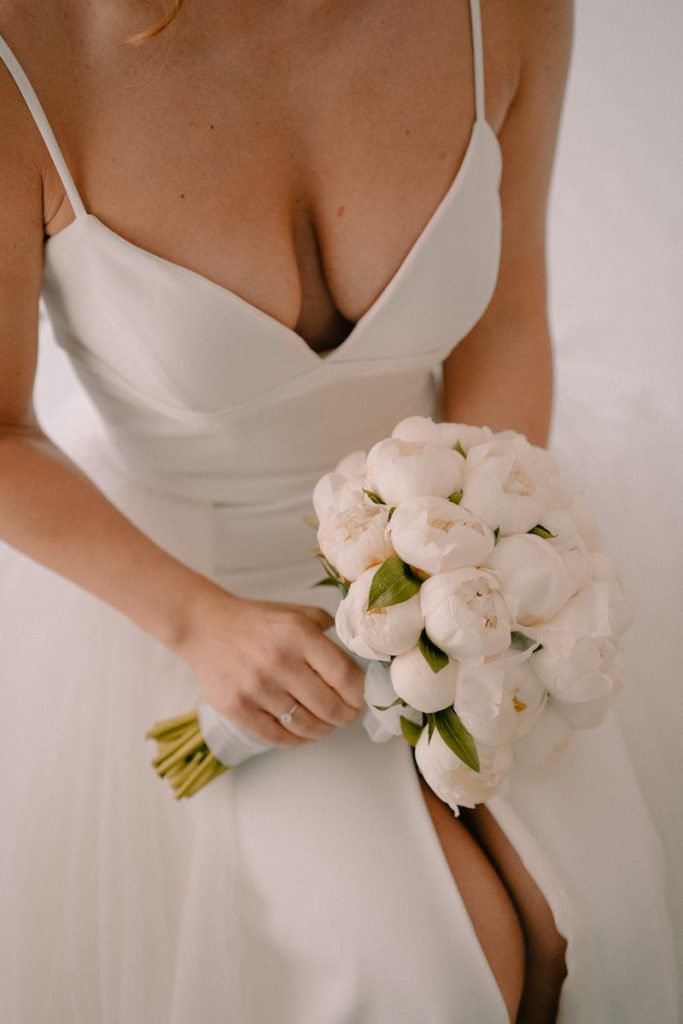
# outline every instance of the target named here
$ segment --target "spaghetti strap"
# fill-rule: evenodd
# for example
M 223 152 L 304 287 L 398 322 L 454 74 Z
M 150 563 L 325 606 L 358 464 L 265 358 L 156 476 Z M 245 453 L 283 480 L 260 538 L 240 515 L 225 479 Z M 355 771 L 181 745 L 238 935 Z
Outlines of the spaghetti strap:
M 2 36 L 0 34 L 0 58 L 6 65 L 25 101 L 49 152 L 77 218 L 86 216 L 87 212 L 43 108 L 29 80 L 19 62 Z M 475 99 L 475 117 L 477 121 L 485 120 L 484 63 L 480 4 L 480 0 L 470 0 L 470 10 L 473 52 Z
M 470 0 L 470 10 L 472 34 L 475 93 L 475 113 L 477 121 L 485 120 L 484 64 L 483 44 L 480 5 L 480 0 Z
M 28 78 L 4 38 L 0 34 L 0 58 L 8 69 L 25 101 L 43 139 L 64 187 L 77 219 L 88 215 L 43 108 Z

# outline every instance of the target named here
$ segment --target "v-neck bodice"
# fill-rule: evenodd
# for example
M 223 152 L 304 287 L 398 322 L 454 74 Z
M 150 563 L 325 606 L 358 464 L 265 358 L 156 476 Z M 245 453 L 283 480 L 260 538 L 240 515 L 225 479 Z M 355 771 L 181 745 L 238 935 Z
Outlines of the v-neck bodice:
M 42 298 L 59 344 L 64 348 L 103 419 L 120 465 L 133 477 L 173 493 L 216 500 L 260 501 L 278 477 L 282 494 L 303 493 L 315 475 L 343 454 L 385 435 L 403 415 L 437 413 L 435 369 L 481 317 L 492 295 L 498 274 L 501 234 L 499 187 L 502 161 L 498 139 L 485 117 L 483 57 L 479 4 L 471 2 L 475 115 L 467 148 L 453 181 L 386 286 L 340 345 L 324 355 L 314 351 L 296 331 L 211 279 L 148 251 L 119 235 L 86 208 L 35 91 L 13 53 L 0 36 L 0 52 L 35 120 L 75 213 L 73 223 L 45 241 Z
M 429 246 L 430 237 L 441 219 L 455 216 L 451 210 L 456 203 L 468 175 L 481 173 L 481 158 L 477 152 L 483 146 L 493 146 L 500 164 L 500 149 L 495 134 L 485 119 L 477 119 L 474 123 L 465 153 L 454 179 L 392 276 L 368 309 L 356 323 L 342 343 L 335 348 L 321 353 L 314 350 L 297 331 L 243 298 L 230 289 L 216 283 L 206 276 L 142 248 L 111 229 L 92 213 L 83 213 L 64 229 L 46 240 L 45 247 L 48 254 L 57 242 L 61 246 L 77 226 L 97 236 L 84 244 L 121 246 L 132 263 L 136 263 L 140 273 L 153 261 L 167 267 L 170 275 L 184 276 L 199 287 L 205 286 L 223 296 L 226 306 L 236 308 L 238 314 L 244 314 L 262 322 L 265 328 L 280 333 L 281 337 L 301 344 L 315 360 L 326 358 L 334 362 L 334 353 L 353 346 L 355 334 L 364 332 L 376 313 L 401 285 L 404 277 L 409 276 L 412 266 L 420 257 L 422 249 Z M 82 236 L 75 244 L 80 247 L 83 243 Z
M 497 138 L 486 121 L 477 121 L 456 178 L 390 281 L 341 345 L 321 357 L 293 330 L 231 291 L 197 273 L 136 246 L 87 213 L 46 242 L 43 293 L 59 341 L 77 362 L 97 359 L 135 387 L 149 387 L 150 399 L 194 412 L 219 412 L 293 383 L 303 375 L 325 380 L 343 364 L 382 363 L 385 368 L 405 360 L 440 362 L 474 324 L 489 301 L 497 277 L 500 225 L 498 190 L 500 156 Z

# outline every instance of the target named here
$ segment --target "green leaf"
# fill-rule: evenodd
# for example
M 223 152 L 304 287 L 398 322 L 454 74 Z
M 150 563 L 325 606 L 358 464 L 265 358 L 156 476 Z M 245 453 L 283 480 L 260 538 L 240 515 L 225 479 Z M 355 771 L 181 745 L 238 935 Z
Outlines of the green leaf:
M 557 535 L 553 534 L 539 523 L 535 527 L 528 531 L 528 533 L 538 536 L 544 539 L 554 539 Z
M 500 532 L 500 527 L 496 527 L 494 531 L 494 545 L 497 544 L 499 538 Z
M 324 586 L 330 586 L 339 588 L 344 596 L 347 596 L 349 589 L 349 584 L 342 580 L 335 580 L 330 577 L 326 577 L 318 581 L 314 584 L 311 585 L 315 587 Z
M 320 562 L 327 576 L 333 579 L 341 578 L 339 574 L 319 548 L 313 551 Z
M 524 652 L 534 645 L 536 641 L 519 631 L 512 631 L 511 636 L 511 642 L 510 646 L 512 650 Z
M 418 725 L 409 719 L 403 716 L 400 716 L 400 725 L 404 737 L 413 748 L 415 747 L 418 741 L 424 727 L 423 725 Z
M 449 707 L 434 714 L 436 727 L 442 739 L 457 757 L 473 770 L 479 773 L 480 767 L 478 754 L 473 737 L 465 727 L 454 709 Z
M 390 521 L 396 509 L 396 506 L 393 506 L 389 508 L 388 515 L 388 521 Z
M 390 709 L 400 704 L 402 707 L 406 707 L 407 705 L 406 701 L 399 697 L 397 697 L 396 700 L 389 705 L 385 706 L 372 705 L 375 710 L 381 711 L 385 711 Z
M 378 504 L 385 504 L 381 497 L 375 492 L 369 489 L 363 488 L 363 493 L 365 493 L 372 502 Z
M 459 439 L 454 446 L 454 450 L 461 454 L 465 458 L 467 457 L 466 453 L 461 444 Z
M 415 577 L 406 564 L 397 556 L 390 556 L 382 564 L 374 575 L 369 593 L 368 610 L 387 607 L 406 601 L 418 593 L 422 582 Z
M 436 725 L 435 717 L 433 713 L 428 713 L 427 716 L 428 738 L 428 742 L 431 741 Z
M 315 553 L 323 568 L 326 574 L 326 579 L 317 582 L 312 586 L 333 585 L 339 587 L 345 597 L 348 593 L 350 584 L 336 569 L 323 554 L 318 548 Z
M 437 673 L 449 664 L 449 658 L 447 654 L 438 647 L 429 637 L 425 629 L 423 629 L 418 642 L 418 646 L 420 651 L 434 673 Z
M 448 498 L 449 501 L 455 504 L 459 504 L 461 502 L 464 492 L 461 490 L 452 493 Z
M 533 649 L 532 654 L 534 654 L 542 650 L 543 650 L 543 644 L 539 644 Z

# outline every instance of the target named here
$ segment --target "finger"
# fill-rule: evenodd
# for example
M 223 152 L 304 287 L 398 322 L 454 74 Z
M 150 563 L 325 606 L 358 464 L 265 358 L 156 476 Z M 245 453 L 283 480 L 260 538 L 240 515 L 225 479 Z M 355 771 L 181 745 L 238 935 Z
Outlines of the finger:
M 305 739 L 318 740 L 329 734 L 334 729 L 333 725 L 320 719 L 294 697 L 284 711 L 292 713 L 291 721 L 284 724 L 284 728 L 295 735 Z M 298 705 L 293 712 L 291 710 L 295 700 Z M 274 715 L 279 719 L 283 712 Z
M 293 748 L 305 744 L 308 740 L 285 729 L 270 713 L 256 706 L 250 706 L 241 713 L 230 716 L 235 722 L 257 738 L 272 745 Z
M 342 726 L 350 724 L 355 721 L 358 715 L 358 707 L 352 706 L 342 699 L 341 695 L 322 678 L 308 664 L 299 668 L 295 678 L 289 684 L 289 689 L 295 699 L 316 718 L 324 723 L 328 723 L 333 726 Z
M 340 697 L 349 706 L 356 709 L 364 708 L 364 670 L 334 642 L 325 635 L 310 635 L 305 650 L 306 662 Z
M 299 609 L 303 615 L 315 623 L 319 628 L 323 632 L 333 626 L 335 622 L 334 616 L 321 607 L 302 605 Z
M 279 720 L 282 714 L 289 712 L 295 702 L 299 705 L 286 729 L 307 738 L 319 739 L 328 734 L 334 726 L 347 724 L 355 719 L 357 712 L 344 704 L 336 693 L 315 674 L 305 662 L 298 662 L 294 668 L 281 668 L 276 678 L 259 680 L 258 689 L 254 694 L 259 706 Z

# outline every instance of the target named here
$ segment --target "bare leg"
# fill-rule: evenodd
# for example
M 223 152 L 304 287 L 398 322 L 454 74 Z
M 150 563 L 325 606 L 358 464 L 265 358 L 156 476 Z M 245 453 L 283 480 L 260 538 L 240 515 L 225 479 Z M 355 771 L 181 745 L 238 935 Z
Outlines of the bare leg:
M 466 827 L 440 799 L 426 785 L 420 776 L 423 795 L 441 845 L 483 951 L 503 997 L 511 1022 L 517 1021 L 525 974 L 525 955 L 523 930 L 514 904 L 493 865 Z
M 524 867 L 520 858 L 484 804 L 472 810 L 463 810 L 462 821 L 470 830 L 504 882 L 513 901 L 523 929 L 526 952 L 524 987 L 519 1010 L 518 1024 L 552 1024 L 556 1020 L 560 991 L 567 972 L 565 959 L 566 941 L 558 932 L 550 909 L 538 887 Z

